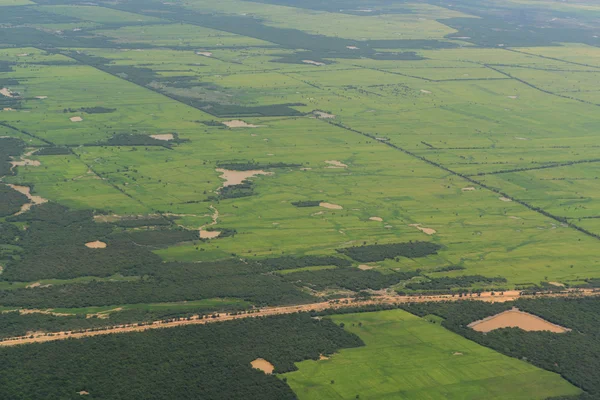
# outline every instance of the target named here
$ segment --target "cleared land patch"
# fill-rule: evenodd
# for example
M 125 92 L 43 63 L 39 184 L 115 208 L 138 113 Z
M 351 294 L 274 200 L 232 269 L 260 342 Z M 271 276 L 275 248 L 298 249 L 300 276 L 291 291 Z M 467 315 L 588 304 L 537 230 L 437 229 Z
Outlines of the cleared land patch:
M 516 308 L 514 308 L 496 315 L 477 321 L 471 323 L 467 326 L 479 332 L 489 332 L 497 329 L 508 328 L 519 328 L 526 331 L 549 331 L 555 333 L 564 333 L 570 331 L 570 329 L 548 322 L 542 318 L 529 313 L 523 312 Z
M 262 358 L 254 359 L 251 363 L 252 368 L 258 369 L 269 375 L 273 373 L 274 367 L 270 362 Z

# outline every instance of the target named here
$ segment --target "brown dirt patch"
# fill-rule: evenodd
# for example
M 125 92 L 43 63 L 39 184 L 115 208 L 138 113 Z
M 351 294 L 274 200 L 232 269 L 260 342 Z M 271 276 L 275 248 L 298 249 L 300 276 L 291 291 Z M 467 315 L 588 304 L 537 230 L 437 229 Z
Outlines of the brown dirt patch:
M 150 137 L 158 140 L 165 141 L 170 141 L 174 139 L 174 138 L 173 134 L 157 134 L 155 135 L 150 135 Z
M 69 118 L 71 122 L 79 122 L 83 121 L 82 117 L 76 116 L 77 117 L 73 117 Z
M 225 180 L 223 187 L 240 184 L 247 179 L 260 175 L 273 175 L 273 172 L 268 172 L 261 170 L 256 170 L 240 171 L 228 170 L 219 168 L 215 170 L 221 173 L 220 178 Z
M 22 206 L 20 211 L 14 215 L 19 215 L 29 210 L 33 205 L 37 205 L 42 204 L 47 202 L 48 200 L 36 195 L 31 195 L 29 187 L 10 184 L 6 184 L 11 188 L 25 195 L 30 201 L 30 203 L 27 203 Z
M 326 163 L 330 165 L 326 168 L 346 168 L 349 166 L 337 160 L 325 160 L 325 164 Z
M 409 226 L 417 228 L 419 230 L 424 233 L 428 235 L 431 235 L 436 233 L 436 230 L 429 228 L 420 227 L 422 226 L 419 224 L 409 224 Z
M 258 358 L 251 362 L 251 366 L 256 369 L 262 370 L 264 373 L 269 375 L 273 373 L 274 367 L 271 363 L 264 359 L 260 358 Z
M 80 395 L 89 395 L 90 393 L 86 391 L 85 391 L 76 392 Z
M 33 288 L 41 286 L 41 283 L 40 282 L 37 282 L 30 284 L 25 287 L 27 288 Z
M 477 190 L 473 187 L 464 187 L 466 188 L 462 188 L 461 191 L 466 192 L 470 191 L 474 191 Z
M 461 356 L 464 354 L 460 352 L 454 352 L 453 355 L 456 356 Z
M 107 247 L 107 244 L 101 241 L 92 241 L 94 242 L 89 242 L 85 244 L 85 246 L 91 249 L 103 249 Z
M 196 52 L 197 55 L 201 55 L 207 57 L 212 57 L 213 53 L 211 52 Z
M 326 356 L 325 356 L 322 354 L 320 354 L 319 359 L 321 361 L 325 360 L 329 360 L 331 358 Z
M 7 88 L 4 88 L 0 89 L 0 94 L 1 94 L 6 97 L 14 97 L 11 91 Z
M 427 90 L 421 89 L 420 92 L 426 94 L 431 94 L 432 92 Z
M 360 47 L 352 46 L 346 46 L 347 49 L 354 50 L 358 50 L 359 48 Z
M 380 217 L 379 217 L 373 216 L 375 217 L 370 217 L 369 220 L 374 221 L 383 222 L 383 219 Z
M 484 319 L 473 322 L 467 326 L 479 332 L 489 332 L 498 329 L 510 327 L 516 327 L 526 331 L 549 331 L 555 333 L 564 333 L 570 331 L 570 329 L 551 323 L 535 315 L 520 311 L 516 308 L 512 309 Z
M 362 264 L 357 267 L 361 270 L 370 270 L 374 268 L 375 267 L 366 264 Z
M 225 125 L 230 128 L 256 128 L 260 127 L 259 125 L 255 125 L 246 123 L 245 121 L 239 120 L 230 120 L 232 121 L 227 121 L 221 122 Z
M 561 287 L 565 287 L 565 285 L 559 282 L 555 282 L 552 281 L 548 282 L 548 283 L 554 286 Z
M 339 205 L 325 202 L 322 202 L 318 205 L 321 207 L 329 209 L 334 209 L 338 210 L 343 209 L 343 207 Z
M 303 63 L 308 64 L 314 65 L 317 66 L 322 66 L 326 65 L 325 63 L 313 61 L 314 60 L 302 60 Z
M 500 200 L 504 202 L 512 202 L 512 199 L 505 197 L 499 197 Z
M 47 96 L 35 96 L 36 99 L 46 99 L 49 97 Z
M 518 99 L 518 96 L 510 95 L 512 96 L 507 96 L 508 98 L 513 99 Z
M 215 207 L 211 205 L 210 208 L 213 212 L 211 216 L 212 220 L 212 222 L 199 228 L 199 235 L 201 239 L 212 239 L 217 237 L 222 233 L 219 231 L 208 231 L 204 229 L 208 226 L 213 226 L 217 224 L 219 216 L 219 212 Z

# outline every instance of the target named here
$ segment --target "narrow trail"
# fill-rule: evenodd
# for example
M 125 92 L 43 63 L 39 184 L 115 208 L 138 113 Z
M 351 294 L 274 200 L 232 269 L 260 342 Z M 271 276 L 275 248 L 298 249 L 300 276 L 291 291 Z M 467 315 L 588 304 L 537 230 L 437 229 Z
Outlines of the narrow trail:
M 321 311 L 329 309 L 338 309 L 378 305 L 391 305 L 405 303 L 439 302 L 468 300 L 490 302 L 506 302 L 524 298 L 557 297 L 581 297 L 600 296 L 600 292 L 592 289 L 580 289 L 578 290 L 568 290 L 557 293 L 548 293 L 533 295 L 525 295 L 518 291 L 507 291 L 496 294 L 492 292 L 483 292 L 480 296 L 474 295 L 460 297 L 456 295 L 414 296 L 385 295 L 366 300 L 357 300 L 349 298 L 317 303 L 277 307 L 271 307 L 253 310 L 247 313 L 235 315 L 224 313 L 202 317 L 197 315 L 192 317 L 166 321 L 157 321 L 140 324 L 135 323 L 99 328 L 95 328 L 100 330 L 76 331 L 66 331 L 47 333 L 37 333 L 33 335 L 0 339 L 0 347 L 39 343 L 70 339 L 76 339 L 104 335 L 146 331 L 152 329 L 160 329 L 191 325 L 201 325 L 228 321 L 245 318 L 262 317 L 313 311 Z

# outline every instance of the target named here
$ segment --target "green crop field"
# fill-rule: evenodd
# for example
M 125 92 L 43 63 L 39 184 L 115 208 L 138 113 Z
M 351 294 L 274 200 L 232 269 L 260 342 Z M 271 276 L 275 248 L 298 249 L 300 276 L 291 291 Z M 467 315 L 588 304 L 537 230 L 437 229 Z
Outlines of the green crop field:
M 578 394 L 578 389 L 557 375 L 534 367 L 525 362 L 504 356 L 461 337 L 440 326 L 401 310 L 375 312 L 332 316 L 332 320 L 348 331 L 357 334 L 365 343 L 365 347 L 341 350 L 326 360 L 315 361 L 309 360 L 298 363 L 299 370 L 282 375 L 300 399 L 479 399 L 544 399 L 550 396 L 566 396 Z
M 6 315 L 0 336 L 140 322 L 221 311 L 235 312 L 268 306 L 299 305 L 355 296 L 453 294 L 514 290 L 529 292 L 600 287 L 600 197 L 598 139 L 600 96 L 600 7 L 587 0 L 500 0 L 493 3 L 468 0 L 220 0 L 96 0 L 0 0 L 0 310 L 30 310 Z M 341 351 L 371 353 L 368 347 Z M 544 385 L 550 397 L 561 392 Z

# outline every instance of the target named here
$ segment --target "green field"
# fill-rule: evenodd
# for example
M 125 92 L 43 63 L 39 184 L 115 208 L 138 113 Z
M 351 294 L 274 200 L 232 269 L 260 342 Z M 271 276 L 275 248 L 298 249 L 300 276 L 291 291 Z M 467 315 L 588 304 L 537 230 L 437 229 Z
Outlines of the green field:
M 315 0 L 119 0 L 0 0 L 0 185 L 0 205 L 0 310 L 34 309 L 61 311 L 69 317 L 45 314 L 4 315 L 6 328 L 2 334 L 139 322 L 188 314 L 318 302 L 354 295 L 457 293 L 512 289 L 545 290 L 567 287 L 599 287 L 600 198 L 597 114 L 600 103 L 600 7 L 585 0 L 563 1 L 500 0 L 491 4 L 473 1 Z M 428 366 L 415 376 L 404 370 L 407 397 L 499 396 L 495 384 L 515 388 L 515 395 L 547 397 L 568 393 L 544 380 L 550 375 L 465 342 L 463 357 L 420 353 Z M 421 340 L 443 352 L 437 339 L 450 335 L 439 327 L 404 315 L 397 323 L 408 340 Z M 340 375 L 335 385 L 315 380 L 328 396 L 373 396 Z M 303 364 L 302 370 L 332 366 L 345 354 L 373 354 L 377 341 L 361 349 L 343 350 L 329 361 Z M 393 396 L 394 382 L 378 372 L 374 379 L 382 397 Z M 77 321 L 92 313 L 110 314 L 106 321 Z M 363 374 L 381 370 L 365 361 Z
M 338 315 L 331 317 L 336 324 L 344 324 L 344 329 L 356 334 L 365 342 L 366 347 L 342 350 L 326 360 L 316 361 L 309 360 L 296 364 L 300 370 L 282 375 L 300 399 L 480 399 L 544 399 L 550 396 L 563 396 L 576 395 L 579 390 L 555 374 L 536 368 L 525 362 L 507 357 L 481 346 L 426 320 L 400 310 Z

